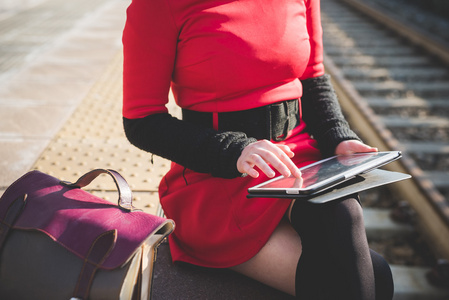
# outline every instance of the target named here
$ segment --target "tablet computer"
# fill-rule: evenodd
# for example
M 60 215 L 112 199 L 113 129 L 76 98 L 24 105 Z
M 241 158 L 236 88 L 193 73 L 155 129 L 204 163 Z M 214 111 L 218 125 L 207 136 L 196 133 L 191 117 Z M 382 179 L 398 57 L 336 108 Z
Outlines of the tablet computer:
M 321 160 L 301 168 L 302 178 L 298 179 L 292 176 L 288 177 L 280 176 L 248 189 L 248 194 L 267 194 L 290 195 L 311 195 L 319 192 L 348 180 L 357 175 L 365 173 L 391 162 L 401 157 L 401 151 L 386 151 L 384 152 L 373 152 L 334 156 L 326 159 Z

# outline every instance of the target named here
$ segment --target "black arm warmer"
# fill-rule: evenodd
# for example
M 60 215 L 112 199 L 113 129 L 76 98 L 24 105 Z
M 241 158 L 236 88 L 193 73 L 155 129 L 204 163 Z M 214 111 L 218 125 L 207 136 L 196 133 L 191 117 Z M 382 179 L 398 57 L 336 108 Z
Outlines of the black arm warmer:
M 180 120 L 166 113 L 148 115 L 147 117 L 138 119 L 131 119 L 123 118 L 125 133 L 129 141 L 137 147 L 145 151 L 161 156 L 197 172 L 206 173 L 211 173 L 213 177 L 234 178 L 242 175 L 237 169 L 236 163 L 243 149 L 249 144 L 257 140 L 249 138 L 242 132 L 221 132 L 207 128 L 202 128 L 193 124 Z
M 334 155 L 335 149 L 340 142 L 353 139 L 360 140 L 358 136 L 350 129 L 348 124 L 343 115 L 335 92 L 331 84 L 329 75 L 324 75 L 319 77 L 307 79 L 302 81 L 303 89 L 303 97 L 301 98 L 303 119 L 307 126 L 307 130 L 318 142 L 319 149 L 325 157 Z

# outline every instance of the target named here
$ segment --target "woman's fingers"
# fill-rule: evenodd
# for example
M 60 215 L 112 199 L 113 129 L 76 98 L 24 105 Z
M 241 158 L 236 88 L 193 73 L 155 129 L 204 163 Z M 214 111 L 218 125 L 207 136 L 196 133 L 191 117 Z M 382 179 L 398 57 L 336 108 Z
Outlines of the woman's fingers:
M 290 159 L 295 155 L 287 145 L 277 145 L 265 140 L 260 141 L 256 142 L 249 145 L 244 149 L 237 163 L 238 170 L 243 173 L 246 173 L 255 178 L 259 176 L 259 172 L 253 168 L 257 166 L 264 174 L 271 178 L 275 176 L 274 170 L 276 170 L 285 177 L 292 175 L 296 177 L 300 177 L 300 171 Z
M 267 153 L 268 158 L 267 161 L 269 161 L 272 167 L 278 171 L 286 177 L 292 175 L 295 177 L 300 177 L 300 172 L 296 165 L 292 162 L 291 158 L 295 155 L 288 146 L 283 145 L 283 147 L 279 147 L 278 145 L 275 145 L 276 149 L 275 152 L 271 152 Z
M 239 172 L 246 174 L 245 173 L 254 178 L 260 177 L 259 176 L 259 172 L 254 169 L 254 165 L 251 165 L 244 161 L 244 162 L 240 163 L 242 164 L 241 168 L 237 169 L 239 170 Z
M 257 172 L 254 168 L 254 166 L 256 166 L 264 173 L 270 178 L 275 176 L 275 172 L 272 169 L 267 162 L 267 160 L 262 156 L 265 156 L 261 153 L 264 151 L 261 151 L 257 154 L 253 153 L 248 156 L 246 160 L 251 168 L 253 170 Z
M 378 149 L 365 144 L 357 140 L 347 140 L 342 142 L 336 147 L 335 154 L 338 155 L 343 155 L 356 153 L 369 152 L 376 152 L 379 150 Z

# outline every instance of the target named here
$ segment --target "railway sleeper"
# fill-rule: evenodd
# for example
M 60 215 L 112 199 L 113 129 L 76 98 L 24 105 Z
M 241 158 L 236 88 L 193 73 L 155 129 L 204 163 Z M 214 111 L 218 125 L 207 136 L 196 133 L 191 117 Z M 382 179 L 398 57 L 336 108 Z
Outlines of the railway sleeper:
M 397 39 L 393 38 L 383 38 L 380 40 L 360 40 L 356 41 L 352 38 L 346 35 L 342 36 L 338 36 L 337 34 L 331 35 L 324 33 L 325 38 L 324 43 L 324 48 L 331 47 L 354 47 L 362 49 L 365 48 L 372 48 L 377 47 L 382 48 L 397 47 L 401 45 L 401 43 L 398 43 Z M 358 25 L 353 25 L 356 26 Z
M 446 68 L 428 66 L 416 67 L 376 67 L 342 66 L 341 69 L 345 77 L 349 80 L 356 80 L 360 81 L 365 80 L 369 82 L 387 80 L 393 80 L 416 83 L 418 80 L 426 82 L 449 80 L 449 72 Z
M 413 227 L 409 224 L 404 224 L 394 221 L 391 217 L 391 209 L 371 208 L 364 208 L 364 214 L 365 224 L 367 236 L 369 240 L 382 240 L 390 238 L 407 237 L 414 233 Z
M 415 82 L 406 83 L 392 80 L 387 80 L 389 81 L 379 82 L 353 81 L 352 83 L 362 97 L 407 97 L 416 96 L 424 98 L 436 98 L 449 97 L 449 84 L 447 81 L 427 83 L 423 82 L 419 83 Z
M 394 57 L 401 56 L 410 56 L 416 54 L 416 50 L 406 46 L 402 45 L 398 45 L 397 47 L 389 47 L 383 48 L 383 47 L 351 48 L 343 48 L 336 46 L 330 46 L 326 47 L 326 54 L 334 56 L 350 56 L 359 55 L 362 53 L 366 55 L 378 57 L 383 56 L 381 57 L 390 56 Z
M 408 154 L 418 165 L 421 169 L 425 172 L 435 171 L 435 176 L 443 179 L 449 184 L 448 176 L 449 164 L 449 154 L 447 151 L 449 144 L 430 142 L 427 143 L 428 147 L 424 150 L 419 149 L 419 147 L 425 147 L 426 142 L 419 142 L 415 143 L 411 142 L 406 144 L 403 143 L 402 146 Z M 444 174 L 439 174 L 441 172 Z M 418 145 L 420 146 L 413 146 Z
M 404 118 L 396 116 L 382 116 L 380 117 L 385 125 L 390 128 L 406 128 L 429 129 L 433 129 L 431 128 L 447 130 L 449 134 L 449 119 L 441 117 L 434 116 L 423 118 Z M 425 134 L 421 139 L 426 138 Z
M 361 67 L 365 66 L 384 67 L 409 67 L 411 66 L 416 67 L 427 66 L 434 62 L 431 58 L 424 56 L 416 56 L 384 57 L 365 55 L 364 54 L 356 56 L 346 57 L 337 56 L 332 58 L 334 62 L 337 66 L 354 66 Z
M 432 110 L 443 110 L 449 108 L 449 101 L 443 98 L 429 98 L 425 99 L 415 96 L 410 97 L 398 98 L 373 97 L 365 98 L 365 100 L 372 108 L 377 109 L 396 109 L 394 108 L 403 109 L 408 109 L 412 108 Z M 448 114 L 444 114 L 447 116 Z
M 448 199 L 449 193 L 449 173 L 446 171 L 424 171 L 423 175 L 422 175 L 424 179 L 427 179 L 433 183 L 434 185 L 440 192 L 443 195 Z
M 437 105 L 433 106 L 393 106 L 389 107 L 383 106 L 374 106 L 373 104 L 372 108 L 375 113 L 379 115 L 391 116 L 396 115 L 402 117 L 415 117 L 415 118 L 431 116 L 441 116 L 443 117 L 449 115 L 449 106 L 441 106 Z

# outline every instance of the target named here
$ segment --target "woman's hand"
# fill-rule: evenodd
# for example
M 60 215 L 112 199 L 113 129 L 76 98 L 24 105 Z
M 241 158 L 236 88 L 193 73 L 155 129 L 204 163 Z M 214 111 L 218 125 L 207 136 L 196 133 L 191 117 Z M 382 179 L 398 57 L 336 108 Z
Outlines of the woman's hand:
M 257 167 L 270 178 L 275 176 L 275 170 L 276 170 L 285 177 L 292 175 L 297 178 L 301 178 L 301 173 L 291 159 L 295 155 L 288 146 L 275 144 L 267 140 L 260 140 L 245 147 L 240 156 L 237 162 L 237 168 L 240 173 L 245 173 L 254 178 L 258 178 L 259 172 L 254 168 Z
M 371 152 L 377 152 L 378 150 L 377 148 L 369 146 L 357 140 L 347 140 L 342 142 L 336 147 L 335 154 L 338 155 L 344 155 L 356 153 Z

